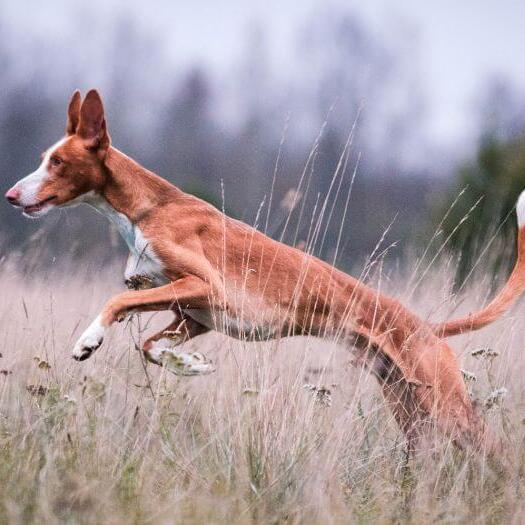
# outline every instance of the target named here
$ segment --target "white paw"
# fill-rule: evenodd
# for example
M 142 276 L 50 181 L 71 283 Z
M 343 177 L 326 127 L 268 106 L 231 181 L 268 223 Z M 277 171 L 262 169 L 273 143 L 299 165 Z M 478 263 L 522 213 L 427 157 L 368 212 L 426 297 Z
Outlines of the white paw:
M 157 363 L 176 375 L 186 376 L 203 375 L 211 374 L 216 371 L 216 367 L 212 362 L 199 352 L 188 353 L 177 351 L 164 345 L 159 340 L 159 344 L 154 345 L 149 351 L 150 357 Z
M 93 352 L 98 348 L 99 348 L 103 341 L 105 329 L 100 322 L 100 316 L 98 316 L 84 332 L 75 344 L 72 355 L 75 360 L 82 361 L 90 357 Z

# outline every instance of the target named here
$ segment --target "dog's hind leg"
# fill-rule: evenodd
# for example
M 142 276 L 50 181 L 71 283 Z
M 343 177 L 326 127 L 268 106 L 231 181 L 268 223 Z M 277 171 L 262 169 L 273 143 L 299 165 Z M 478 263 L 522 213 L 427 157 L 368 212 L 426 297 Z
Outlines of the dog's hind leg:
M 437 339 L 433 341 L 420 340 L 416 337 L 411 341 L 406 343 L 406 347 L 396 355 L 398 362 L 392 359 L 397 371 L 392 377 L 387 377 L 382 388 L 386 398 L 392 398 L 399 401 L 399 406 L 403 406 L 413 417 L 407 418 L 405 432 L 428 433 L 428 429 L 434 427 L 450 439 L 457 447 L 498 454 L 501 449 L 499 443 L 494 439 L 482 418 L 477 412 L 469 396 L 454 353 L 446 343 Z M 389 357 L 396 354 L 392 352 Z
M 416 450 L 423 436 L 428 432 L 430 423 L 428 416 L 420 405 L 414 392 L 415 385 L 407 381 L 401 372 L 387 355 L 379 350 L 372 359 L 371 368 L 380 385 L 384 397 L 407 441 L 407 448 L 409 456 Z
M 188 353 L 178 349 L 179 346 L 191 339 L 209 331 L 208 328 L 186 315 L 176 312 L 174 321 L 164 329 L 146 340 L 142 348 L 144 355 L 148 361 L 164 367 L 168 370 L 176 375 L 191 376 L 209 374 L 215 371 L 215 367 L 212 362 L 199 352 Z
M 470 400 L 453 351 L 442 341 L 434 337 L 422 338 L 415 334 L 400 347 L 396 349 L 392 340 L 388 338 L 383 339 L 382 344 L 372 342 L 362 354 L 366 366 L 374 373 L 380 384 L 385 398 L 393 412 L 396 420 L 407 437 L 409 450 L 414 450 L 421 438 L 434 427 L 453 441 L 459 448 L 471 448 L 497 454 L 501 451 L 501 446 L 493 437 Z
M 381 351 L 380 347 L 372 343 L 365 338 L 360 337 L 352 343 L 358 353 L 357 362 L 363 364 L 376 378 L 381 388 L 384 398 L 396 421 L 405 436 L 409 455 L 413 453 L 421 439 L 429 427 L 428 415 L 422 410 L 413 391 L 414 386 L 406 380 L 402 373 L 389 356 Z

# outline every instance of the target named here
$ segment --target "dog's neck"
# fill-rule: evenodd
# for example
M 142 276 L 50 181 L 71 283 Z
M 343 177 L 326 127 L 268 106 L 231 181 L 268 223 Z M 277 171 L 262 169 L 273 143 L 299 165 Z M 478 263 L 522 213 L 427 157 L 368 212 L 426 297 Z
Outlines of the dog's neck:
M 114 148 L 110 148 L 106 158 L 107 180 L 99 192 L 91 191 L 83 196 L 81 201 L 91 206 L 113 223 L 132 252 L 136 249 L 137 224 L 154 209 L 169 201 L 174 202 L 183 192 L 168 182 L 142 167 L 133 160 Z
M 144 168 L 132 159 L 111 146 L 108 152 L 105 162 L 107 173 L 107 179 L 100 191 L 96 193 L 96 198 L 85 199 L 88 203 L 107 216 L 110 209 L 127 217 L 130 222 L 136 223 L 151 211 L 166 202 L 176 200 L 183 192 L 165 180 Z

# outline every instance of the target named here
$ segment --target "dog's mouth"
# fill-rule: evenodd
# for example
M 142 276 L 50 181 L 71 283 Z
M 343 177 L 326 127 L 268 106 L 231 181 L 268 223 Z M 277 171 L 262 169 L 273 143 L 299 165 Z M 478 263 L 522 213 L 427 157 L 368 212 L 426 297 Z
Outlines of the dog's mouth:
M 35 204 L 23 207 L 23 213 L 31 215 L 40 211 L 48 204 L 57 199 L 57 195 L 53 195 Z

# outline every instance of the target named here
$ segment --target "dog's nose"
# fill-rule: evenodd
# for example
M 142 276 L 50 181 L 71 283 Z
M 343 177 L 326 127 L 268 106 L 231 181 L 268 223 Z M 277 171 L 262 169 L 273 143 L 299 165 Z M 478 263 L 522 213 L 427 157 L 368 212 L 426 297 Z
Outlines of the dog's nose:
M 13 205 L 17 205 L 20 197 L 20 191 L 17 189 L 13 187 L 13 188 L 9 189 L 5 195 L 5 197 L 9 203 Z

